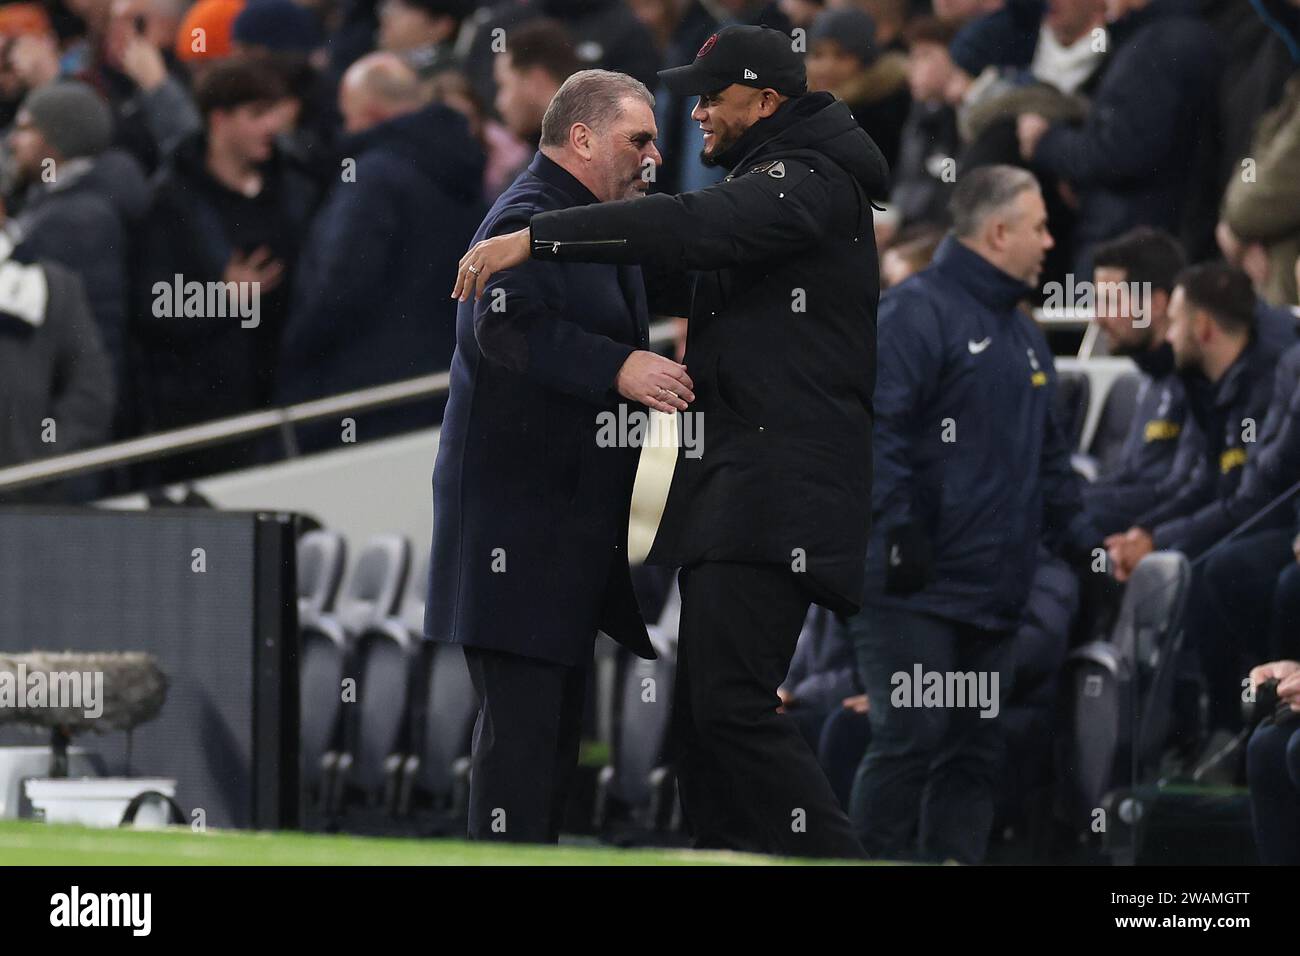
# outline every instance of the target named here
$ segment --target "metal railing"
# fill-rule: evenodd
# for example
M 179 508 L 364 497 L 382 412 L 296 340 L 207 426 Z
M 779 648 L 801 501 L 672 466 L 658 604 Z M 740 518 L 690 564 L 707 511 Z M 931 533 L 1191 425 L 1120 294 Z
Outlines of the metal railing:
M 445 371 L 382 385 L 375 386 L 283 407 L 267 409 L 109 444 L 98 447 L 36 460 L 0 469 L 0 492 L 11 490 L 159 458 L 188 450 L 231 442 L 278 430 L 281 434 L 287 458 L 297 457 L 294 425 L 346 414 L 361 412 L 441 396 L 449 390 L 450 373 Z M 652 346 L 665 344 L 673 339 L 672 322 L 660 322 L 650 327 L 650 342 Z

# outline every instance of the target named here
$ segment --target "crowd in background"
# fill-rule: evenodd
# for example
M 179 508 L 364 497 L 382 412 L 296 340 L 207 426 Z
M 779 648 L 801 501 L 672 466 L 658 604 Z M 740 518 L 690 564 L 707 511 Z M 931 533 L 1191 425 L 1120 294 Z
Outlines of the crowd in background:
M 1050 684 L 1068 642 L 1105 631 L 1122 581 L 1155 548 L 1206 554 L 1300 476 L 1300 354 L 1294 350 L 1300 245 L 1300 11 L 1293 0 L 679 0 L 196 0 L 55 0 L 0 5 L 0 123 L 6 127 L 0 177 L 0 466 L 448 368 L 454 344 L 454 304 L 448 296 L 458 261 L 488 205 L 532 158 L 546 105 L 568 75 L 590 66 L 630 73 L 654 89 L 661 155 L 653 189 L 672 192 L 704 187 L 726 173 L 703 165 L 693 103 L 656 86 L 656 69 L 686 63 L 723 24 L 777 26 L 804 43 L 809 85 L 844 99 L 890 161 L 891 189 L 876 220 L 883 288 L 897 287 L 930 264 L 950 228 L 954 185 L 981 166 L 1021 166 L 1038 179 L 1052 239 L 1039 281 L 1150 282 L 1149 323 L 1102 309 L 1096 317 L 1111 353 L 1132 356 L 1144 376 L 1131 431 L 1120 458 L 1081 493 L 1113 571 L 1100 583 L 1071 575 L 1046 549 L 1025 582 L 1020 629 L 1051 650 L 1040 670 Z M 1289 507 L 1198 565 L 1189 620 L 1202 657 L 1210 712 L 1198 759 L 1238 729 L 1239 673 L 1265 660 L 1300 657 L 1300 539 Z M 868 710 L 847 640 L 820 616 L 782 699 L 818 735 L 808 711 Z M 267 453 L 252 441 L 190 453 L 100 481 L 93 494 L 250 465 Z M 442 409 L 429 401 L 357 417 L 363 440 L 437 423 Z M 299 430 L 306 450 L 337 446 L 333 424 Z M 254 300 L 212 298 L 224 282 L 260 290 Z M 1300 745 L 1293 740 L 1288 760 L 1293 788 L 1300 784 Z M 1295 802 L 1274 771 L 1264 790 Z M 1260 430 L 1247 441 L 1236 424 L 1248 417 Z

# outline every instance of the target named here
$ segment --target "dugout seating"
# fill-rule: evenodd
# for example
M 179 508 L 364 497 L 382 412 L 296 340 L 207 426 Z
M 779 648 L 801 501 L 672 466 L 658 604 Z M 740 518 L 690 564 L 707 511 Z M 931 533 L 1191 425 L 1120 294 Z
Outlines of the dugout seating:
M 1134 371 L 1117 377 L 1108 390 L 1099 415 L 1096 429 L 1086 450 L 1086 457 L 1091 463 L 1092 476 L 1103 476 L 1115 470 L 1119 464 L 1119 460 L 1136 408 L 1142 381 L 1142 376 Z

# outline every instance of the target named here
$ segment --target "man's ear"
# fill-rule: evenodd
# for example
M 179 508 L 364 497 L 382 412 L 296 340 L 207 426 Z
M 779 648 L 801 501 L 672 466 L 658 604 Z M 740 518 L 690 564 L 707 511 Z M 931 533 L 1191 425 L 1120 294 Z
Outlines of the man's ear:
M 591 129 L 583 123 L 575 123 L 570 127 L 569 136 L 569 142 L 574 151 L 585 160 L 591 160 L 593 151 L 592 146 L 593 135 Z
M 769 88 L 765 88 L 760 91 L 761 97 L 759 104 L 759 111 L 760 117 L 765 118 L 770 116 L 775 113 L 783 101 L 782 97 L 776 90 Z
M 1002 219 L 995 216 L 988 219 L 984 234 L 985 241 L 992 250 L 999 251 L 1005 247 L 1005 237 L 1007 233 L 1007 223 Z
M 1193 312 L 1192 321 L 1195 340 L 1202 344 L 1208 343 L 1213 336 L 1215 323 L 1206 310 L 1197 309 Z

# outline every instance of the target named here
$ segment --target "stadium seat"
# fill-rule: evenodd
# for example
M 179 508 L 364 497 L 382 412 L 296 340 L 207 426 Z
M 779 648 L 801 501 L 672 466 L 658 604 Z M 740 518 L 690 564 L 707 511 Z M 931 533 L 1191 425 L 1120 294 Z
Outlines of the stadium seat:
M 398 614 L 398 619 L 410 638 L 417 642 L 423 639 L 424 630 L 424 618 L 429 586 L 429 551 L 425 548 L 420 548 L 408 576 L 408 581 Z
M 1090 399 L 1091 385 L 1088 376 L 1082 372 L 1061 372 L 1058 376 L 1055 398 L 1055 409 L 1059 422 L 1067 437 L 1070 450 L 1074 451 L 1078 449 L 1086 422 Z
M 402 535 L 390 534 L 372 536 L 358 555 L 336 600 L 333 616 L 349 635 L 357 635 L 370 626 L 380 623 L 395 612 L 406 578 L 411 549 L 408 540 Z
M 356 702 L 345 707 L 345 752 L 340 762 L 345 810 L 358 820 L 368 815 L 363 811 L 378 810 L 382 816 L 395 808 L 402 758 L 407 748 L 411 687 L 419 645 L 410 638 L 404 626 L 393 619 L 368 628 L 356 640 L 352 657 L 356 679 Z
M 1182 642 L 1182 618 L 1191 570 L 1186 558 L 1178 552 L 1155 552 L 1139 562 L 1127 586 L 1116 623 L 1109 640 L 1086 643 L 1068 655 L 1065 682 L 1068 724 L 1061 736 L 1058 779 L 1063 788 L 1062 801 L 1072 823 L 1087 823 L 1109 794 L 1151 781 L 1171 736 L 1175 666 Z
M 351 657 L 357 682 L 357 706 L 345 711 L 346 751 L 341 763 L 346 770 L 344 800 L 361 806 L 351 810 L 347 828 L 382 829 L 396 807 L 402 764 L 410 749 L 411 728 L 410 707 L 423 642 L 422 625 L 427 583 L 424 579 L 428 559 L 418 561 L 411 571 L 398 613 L 365 629 L 356 639 Z
M 603 768 L 600 774 L 593 817 L 596 828 L 607 833 L 616 825 L 658 832 L 678 828 L 675 778 L 664 762 L 666 740 L 669 733 L 675 664 L 662 658 L 651 661 L 627 654 L 621 686 L 618 727 L 611 753 L 612 763 Z
M 1107 393 L 1099 415 L 1097 426 L 1087 450 L 1088 455 L 1095 461 L 1097 474 L 1103 477 L 1117 468 L 1137 404 L 1138 394 L 1141 387 L 1141 375 L 1131 372 L 1119 376 L 1113 381 Z
M 299 613 L 300 618 L 323 614 L 332 610 L 344 569 L 346 557 L 346 543 L 339 533 L 323 530 L 313 530 L 300 537 L 297 544 L 297 589 Z
M 425 640 L 420 645 L 415 695 L 411 707 L 411 751 L 403 761 L 397 809 L 401 816 L 415 819 L 423 832 L 445 833 L 463 831 L 468 807 L 469 759 L 471 736 L 477 713 L 478 703 L 461 646 Z
M 310 615 L 300 622 L 300 777 L 309 828 L 328 819 L 337 803 L 335 784 L 338 770 L 343 681 L 349 672 L 348 641 L 342 625 L 326 615 Z

